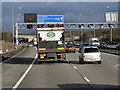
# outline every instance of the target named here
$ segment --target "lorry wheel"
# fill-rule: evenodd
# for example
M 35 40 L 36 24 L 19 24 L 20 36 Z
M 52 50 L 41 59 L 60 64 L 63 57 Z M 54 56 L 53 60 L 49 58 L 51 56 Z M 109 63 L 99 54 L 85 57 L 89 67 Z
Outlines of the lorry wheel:
M 42 64 L 42 61 L 39 61 L 39 64 Z

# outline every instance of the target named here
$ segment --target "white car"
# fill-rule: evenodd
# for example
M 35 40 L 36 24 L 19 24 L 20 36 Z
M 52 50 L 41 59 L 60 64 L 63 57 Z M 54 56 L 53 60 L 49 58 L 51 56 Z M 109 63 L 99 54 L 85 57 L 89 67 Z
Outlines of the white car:
M 79 59 L 79 62 L 84 64 L 86 62 L 99 62 L 97 63 L 101 64 L 101 54 L 98 48 L 96 47 L 98 46 L 85 46 L 81 49 Z
M 89 41 L 89 45 L 92 46 L 100 46 L 100 42 L 99 42 L 98 38 L 90 38 Z

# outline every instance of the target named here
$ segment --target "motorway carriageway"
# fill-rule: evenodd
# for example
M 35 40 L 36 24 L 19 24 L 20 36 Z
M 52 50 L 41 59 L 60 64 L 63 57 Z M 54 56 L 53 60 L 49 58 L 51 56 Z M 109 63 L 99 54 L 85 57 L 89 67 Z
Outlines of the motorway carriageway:
M 20 88 L 24 90 L 25 89 L 29 90 L 31 88 L 40 90 L 41 87 L 42 89 L 49 88 L 56 89 L 58 88 L 63 90 L 66 88 L 72 88 L 71 90 L 76 88 L 86 90 L 86 89 L 93 90 L 98 90 L 98 88 L 101 90 L 118 90 L 119 81 L 117 80 L 119 79 L 118 76 L 119 72 L 118 69 L 120 65 L 118 64 L 119 56 L 106 53 L 102 53 L 102 64 L 93 63 L 85 64 L 79 64 L 79 54 L 78 52 L 74 53 L 67 53 L 66 57 L 67 57 L 66 61 L 62 63 L 50 62 L 49 63 L 47 62 L 40 64 L 38 64 L 37 57 L 37 52 L 36 47 L 32 47 L 27 47 L 18 55 L 13 58 L 2 64 L 2 88 L 9 88 L 10 90 L 13 88 Z

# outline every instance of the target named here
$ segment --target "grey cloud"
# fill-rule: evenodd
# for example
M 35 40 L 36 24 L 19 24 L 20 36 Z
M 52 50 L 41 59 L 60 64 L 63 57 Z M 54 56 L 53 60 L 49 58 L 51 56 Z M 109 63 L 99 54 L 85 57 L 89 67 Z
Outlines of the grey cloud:
M 20 22 L 23 22 L 24 18 L 24 13 L 36 13 L 40 15 L 64 15 L 65 19 L 65 22 L 75 22 L 73 23 L 82 22 L 93 22 L 94 20 L 93 18 L 95 17 L 95 21 L 98 22 L 102 22 L 106 21 L 104 19 L 104 13 L 107 11 L 115 12 L 118 11 L 117 8 L 117 3 L 96 3 L 98 2 L 90 3 L 82 3 L 84 2 L 79 3 L 73 2 L 75 3 L 67 3 L 69 2 L 64 3 L 60 2 L 61 3 L 54 2 L 50 3 L 46 2 L 36 3 L 35 2 L 31 3 L 25 2 L 27 3 L 14 3 L 14 16 L 16 20 L 16 12 L 18 16 L 19 13 L 23 15 L 18 18 L 20 18 Z M 3 26 L 5 31 L 9 30 L 7 29 L 9 28 L 5 27 L 5 24 L 10 24 L 9 26 L 11 26 L 11 20 L 9 21 L 6 20 L 10 18 L 12 18 L 11 7 L 12 4 L 10 3 L 4 2 L 3 5 L 3 10 L 2 15 L 4 16 L 2 16 L 4 23 L 4 25 Z M 20 10 L 18 10 L 18 7 L 22 7 L 22 9 Z M 106 6 L 109 6 L 109 9 L 106 8 Z M 77 19 L 80 18 L 80 20 Z
M 3 2 L 13 2 L 11 1 L 18 2 L 118 2 L 120 0 L 3 0 Z

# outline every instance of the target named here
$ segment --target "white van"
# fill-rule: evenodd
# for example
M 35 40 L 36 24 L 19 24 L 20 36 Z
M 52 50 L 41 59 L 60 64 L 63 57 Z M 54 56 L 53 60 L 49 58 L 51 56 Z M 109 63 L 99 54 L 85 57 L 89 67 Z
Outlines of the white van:
M 97 39 L 99 38 L 90 38 L 89 41 L 89 45 L 92 46 L 99 46 L 100 44 L 99 40 Z

